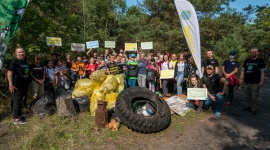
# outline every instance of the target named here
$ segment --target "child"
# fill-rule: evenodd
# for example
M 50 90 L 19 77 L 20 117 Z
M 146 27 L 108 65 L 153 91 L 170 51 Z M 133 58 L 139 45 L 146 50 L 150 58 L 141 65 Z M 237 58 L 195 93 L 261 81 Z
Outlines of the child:
M 67 77 L 65 75 L 66 71 L 64 66 L 63 65 L 63 61 L 59 60 L 58 62 L 58 66 L 55 67 L 55 72 L 56 82 L 56 86 L 64 86 L 65 88 Z
M 148 81 L 149 85 L 149 90 L 153 92 L 155 92 L 155 85 L 157 70 L 158 70 L 157 66 L 155 62 L 155 60 L 156 59 L 152 58 L 151 57 L 149 65 L 146 67 L 147 71 L 147 73 L 146 77 Z
M 126 90 L 127 86 L 126 75 L 125 76 L 127 68 L 126 59 L 125 57 L 121 57 L 120 63 L 118 64 L 119 70 L 119 74 L 123 75 L 124 79 L 124 84 Z

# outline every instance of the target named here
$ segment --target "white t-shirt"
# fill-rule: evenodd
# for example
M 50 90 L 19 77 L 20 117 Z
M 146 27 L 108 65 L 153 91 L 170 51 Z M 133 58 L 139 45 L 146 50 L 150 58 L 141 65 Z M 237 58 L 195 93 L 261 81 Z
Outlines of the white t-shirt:
M 170 61 L 168 65 L 168 60 L 167 62 L 163 62 L 161 66 L 161 70 L 170 70 L 171 67 L 172 69 L 172 63 L 171 65 Z M 169 66 L 169 67 L 168 68 L 168 66 Z
M 177 63 L 178 71 L 179 72 L 183 72 L 184 70 L 184 62 L 179 62 Z

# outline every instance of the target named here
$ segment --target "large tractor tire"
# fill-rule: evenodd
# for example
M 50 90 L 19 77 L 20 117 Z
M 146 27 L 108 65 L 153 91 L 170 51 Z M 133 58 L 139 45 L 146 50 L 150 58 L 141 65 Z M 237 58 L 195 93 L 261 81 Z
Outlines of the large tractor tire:
M 134 131 L 142 133 L 153 133 L 158 132 L 165 129 L 170 125 L 171 121 L 171 114 L 170 109 L 166 102 L 158 98 L 156 94 L 152 92 L 145 88 L 135 87 L 131 88 L 129 88 L 121 92 L 118 96 L 115 107 L 116 114 L 117 116 L 123 124 Z M 142 101 L 147 103 L 151 105 L 155 108 L 155 112 L 151 115 L 150 116 L 146 116 L 136 113 L 136 111 L 133 107 L 135 102 L 142 102 Z

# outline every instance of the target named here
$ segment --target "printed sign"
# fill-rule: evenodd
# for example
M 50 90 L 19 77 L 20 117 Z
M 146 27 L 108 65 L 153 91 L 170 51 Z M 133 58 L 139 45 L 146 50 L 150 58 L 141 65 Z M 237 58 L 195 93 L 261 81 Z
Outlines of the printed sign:
M 115 48 L 116 46 L 115 47 L 116 44 L 115 43 L 117 42 L 113 41 L 105 41 L 105 48 Z
M 205 88 L 188 88 L 187 91 L 187 99 L 190 100 L 207 100 L 207 89 Z
M 85 44 L 73 43 L 71 43 L 71 51 L 85 51 Z
M 141 42 L 141 48 L 144 50 L 149 50 L 153 49 L 153 42 Z
M 188 107 L 186 107 L 186 102 L 183 100 L 175 96 L 173 96 L 166 100 L 167 104 L 168 104 L 170 109 L 176 113 L 181 116 L 183 116 L 188 112 L 190 111 L 188 110 L 192 110 Z
M 48 46 L 62 46 L 61 39 L 62 38 L 54 37 L 46 37 L 46 41 Z
M 96 41 L 92 41 L 86 42 L 87 49 L 95 48 L 99 48 L 99 43 L 96 39 Z
M 137 50 L 137 43 L 125 43 L 125 50 L 128 51 L 133 51 Z
M 161 73 L 160 79 L 170 79 L 174 78 L 174 70 L 162 70 Z

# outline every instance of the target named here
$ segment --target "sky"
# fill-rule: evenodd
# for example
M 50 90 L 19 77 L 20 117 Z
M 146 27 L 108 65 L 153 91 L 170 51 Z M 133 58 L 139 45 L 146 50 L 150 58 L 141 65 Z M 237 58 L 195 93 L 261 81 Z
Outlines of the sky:
M 243 11 L 241 10 L 246 7 L 250 4 L 256 6 L 256 5 L 261 6 L 266 5 L 264 4 L 269 4 L 270 6 L 270 0 L 237 0 L 234 2 L 230 3 L 230 7 L 235 8 L 239 11 Z M 126 0 L 128 8 L 129 7 L 133 5 L 136 5 L 137 3 L 137 1 L 142 2 L 143 0 Z

